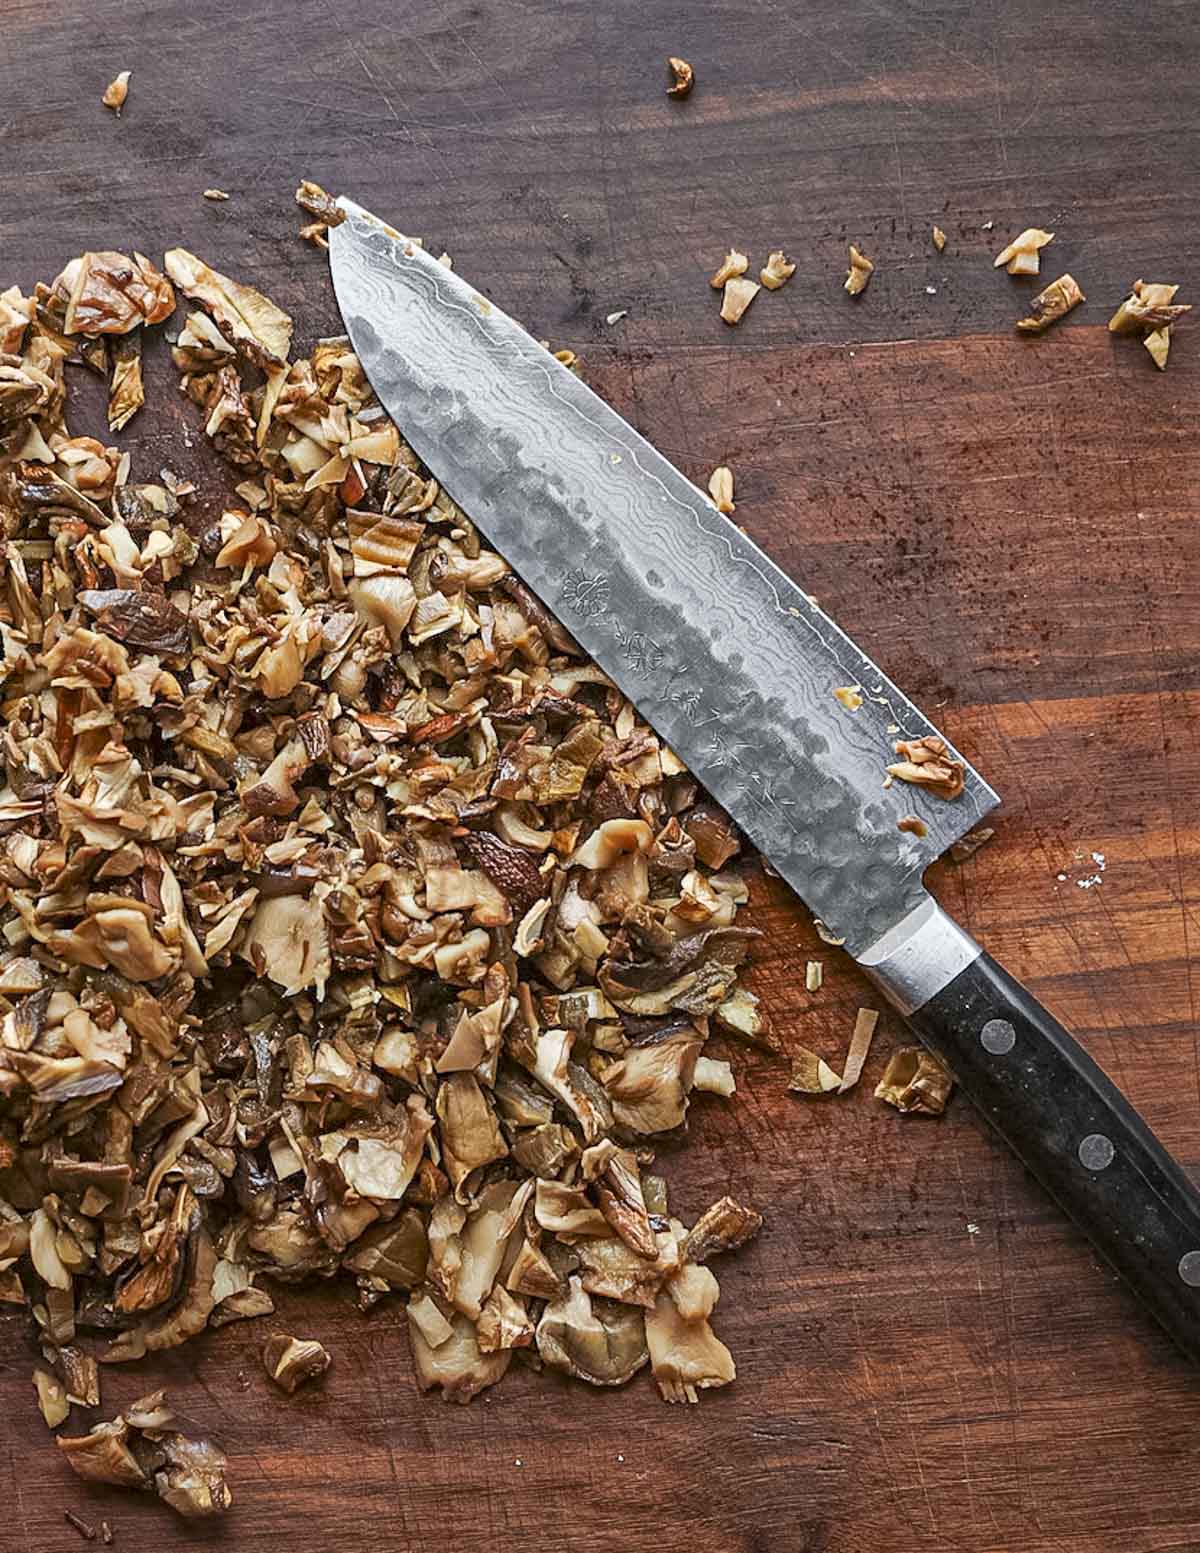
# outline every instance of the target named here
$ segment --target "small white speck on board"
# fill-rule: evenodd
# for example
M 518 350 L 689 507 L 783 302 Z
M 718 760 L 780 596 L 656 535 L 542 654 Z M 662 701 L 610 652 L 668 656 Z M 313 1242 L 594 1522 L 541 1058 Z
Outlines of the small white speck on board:
M 1059 882 L 1066 882 L 1068 876 L 1064 873 L 1058 873 L 1056 877 Z
M 994 220 L 989 220 L 982 224 L 982 231 L 991 231 L 994 226 Z
M 604 322 L 609 325 L 613 325 L 628 316 L 628 309 L 622 309 L 608 313 Z
M 969 1221 L 966 1226 L 967 1232 L 969 1235 L 974 1236 L 980 1233 L 980 1227 L 977 1223 Z
M 515 1458 L 514 1465 L 518 1468 L 523 1467 L 523 1462 L 521 1458 Z
M 623 1454 L 617 1454 L 616 1461 L 620 1464 L 624 1463 L 625 1459 Z
M 932 285 L 926 285 L 925 290 L 927 295 L 933 296 L 937 295 L 937 288 Z

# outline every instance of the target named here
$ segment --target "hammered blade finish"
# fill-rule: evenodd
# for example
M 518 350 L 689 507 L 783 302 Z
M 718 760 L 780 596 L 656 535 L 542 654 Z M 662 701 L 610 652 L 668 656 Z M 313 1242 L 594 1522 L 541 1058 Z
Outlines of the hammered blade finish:
M 894 739 L 938 731 L 812 601 L 658 452 L 527 333 L 461 278 L 363 209 L 343 199 L 348 218 L 329 232 L 334 285 L 350 339 L 379 397 L 413 448 L 511 566 L 613 679 L 810 907 L 855 953 L 868 947 L 923 899 L 922 873 L 930 861 L 985 816 L 999 799 L 969 765 L 962 797 L 947 802 L 906 783 L 882 786 Z M 864 705 L 851 713 L 833 695 L 835 687 L 860 685 Z M 921 839 L 896 827 L 906 813 L 923 818 L 928 832 Z

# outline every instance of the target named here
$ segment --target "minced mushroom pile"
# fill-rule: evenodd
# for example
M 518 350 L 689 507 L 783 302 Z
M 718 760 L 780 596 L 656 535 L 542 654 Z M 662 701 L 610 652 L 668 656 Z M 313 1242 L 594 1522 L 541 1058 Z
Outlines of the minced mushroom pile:
M 0 1300 L 28 1308 L 45 1361 L 43 1388 L 98 1405 L 98 1360 L 131 1360 L 272 1307 L 268 1281 L 348 1275 L 365 1307 L 401 1291 L 419 1385 L 464 1402 L 503 1377 L 514 1354 L 602 1386 L 622 1384 L 649 1362 L 664 1398 L 679 1402 L 734 1378 L 734 1363 L 709 1322 L 719 1292 L 706 1260 L 755 1233 L 759 1215 L 725 1198 L 689 1229 L 672 1216 L 653 1148 L 684 1130 L 695 1092 L 733 1093 L 729 1063 L 707 1053 L 712 1033 L 757 1037 L 761 1016 L 736 979 L 753 935 L 734 921 L 746 895 L 733 828 L 625 699 L 519 582 L 420 463 L 376 401 L 345 338 L 291 360 L 292 320 L 265 297 L 176 248 L 160 268 L 141 255 L 86 253 L 33 295 L 0 292 L 0 710 Z M 171 317 L 180 293 L 189 303 L 171 352 L 203 429 L 231 469 L 227 504 L 168 473 L 142 484 L 120 451 L 67 430 L 67 380 L 81 365 L 108 375 L 121 425 L 141 404 L 140 334 Z

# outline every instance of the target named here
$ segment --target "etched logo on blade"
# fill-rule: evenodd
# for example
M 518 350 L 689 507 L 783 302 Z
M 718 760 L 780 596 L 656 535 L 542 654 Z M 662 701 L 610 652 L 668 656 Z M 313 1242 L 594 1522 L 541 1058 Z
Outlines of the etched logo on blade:
M 606 612 L 609 603 L 610 587 L 609 579 L 603 573 L 590 578 L 582 569 L 573 569 L 564 576 L 562 593 L 563 601 L 569 609 L 585 618 L 594 618 Z

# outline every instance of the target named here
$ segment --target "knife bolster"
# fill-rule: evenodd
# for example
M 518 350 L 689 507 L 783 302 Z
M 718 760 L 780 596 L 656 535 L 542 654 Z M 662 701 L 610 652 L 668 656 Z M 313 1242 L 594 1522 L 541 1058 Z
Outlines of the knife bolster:
M 982 954 L 981 947 L 939 907 L 931 896 L 927 896 L 880 939 L 854 957 L 899 1013 L 908 1016 L 924 1006 Z

